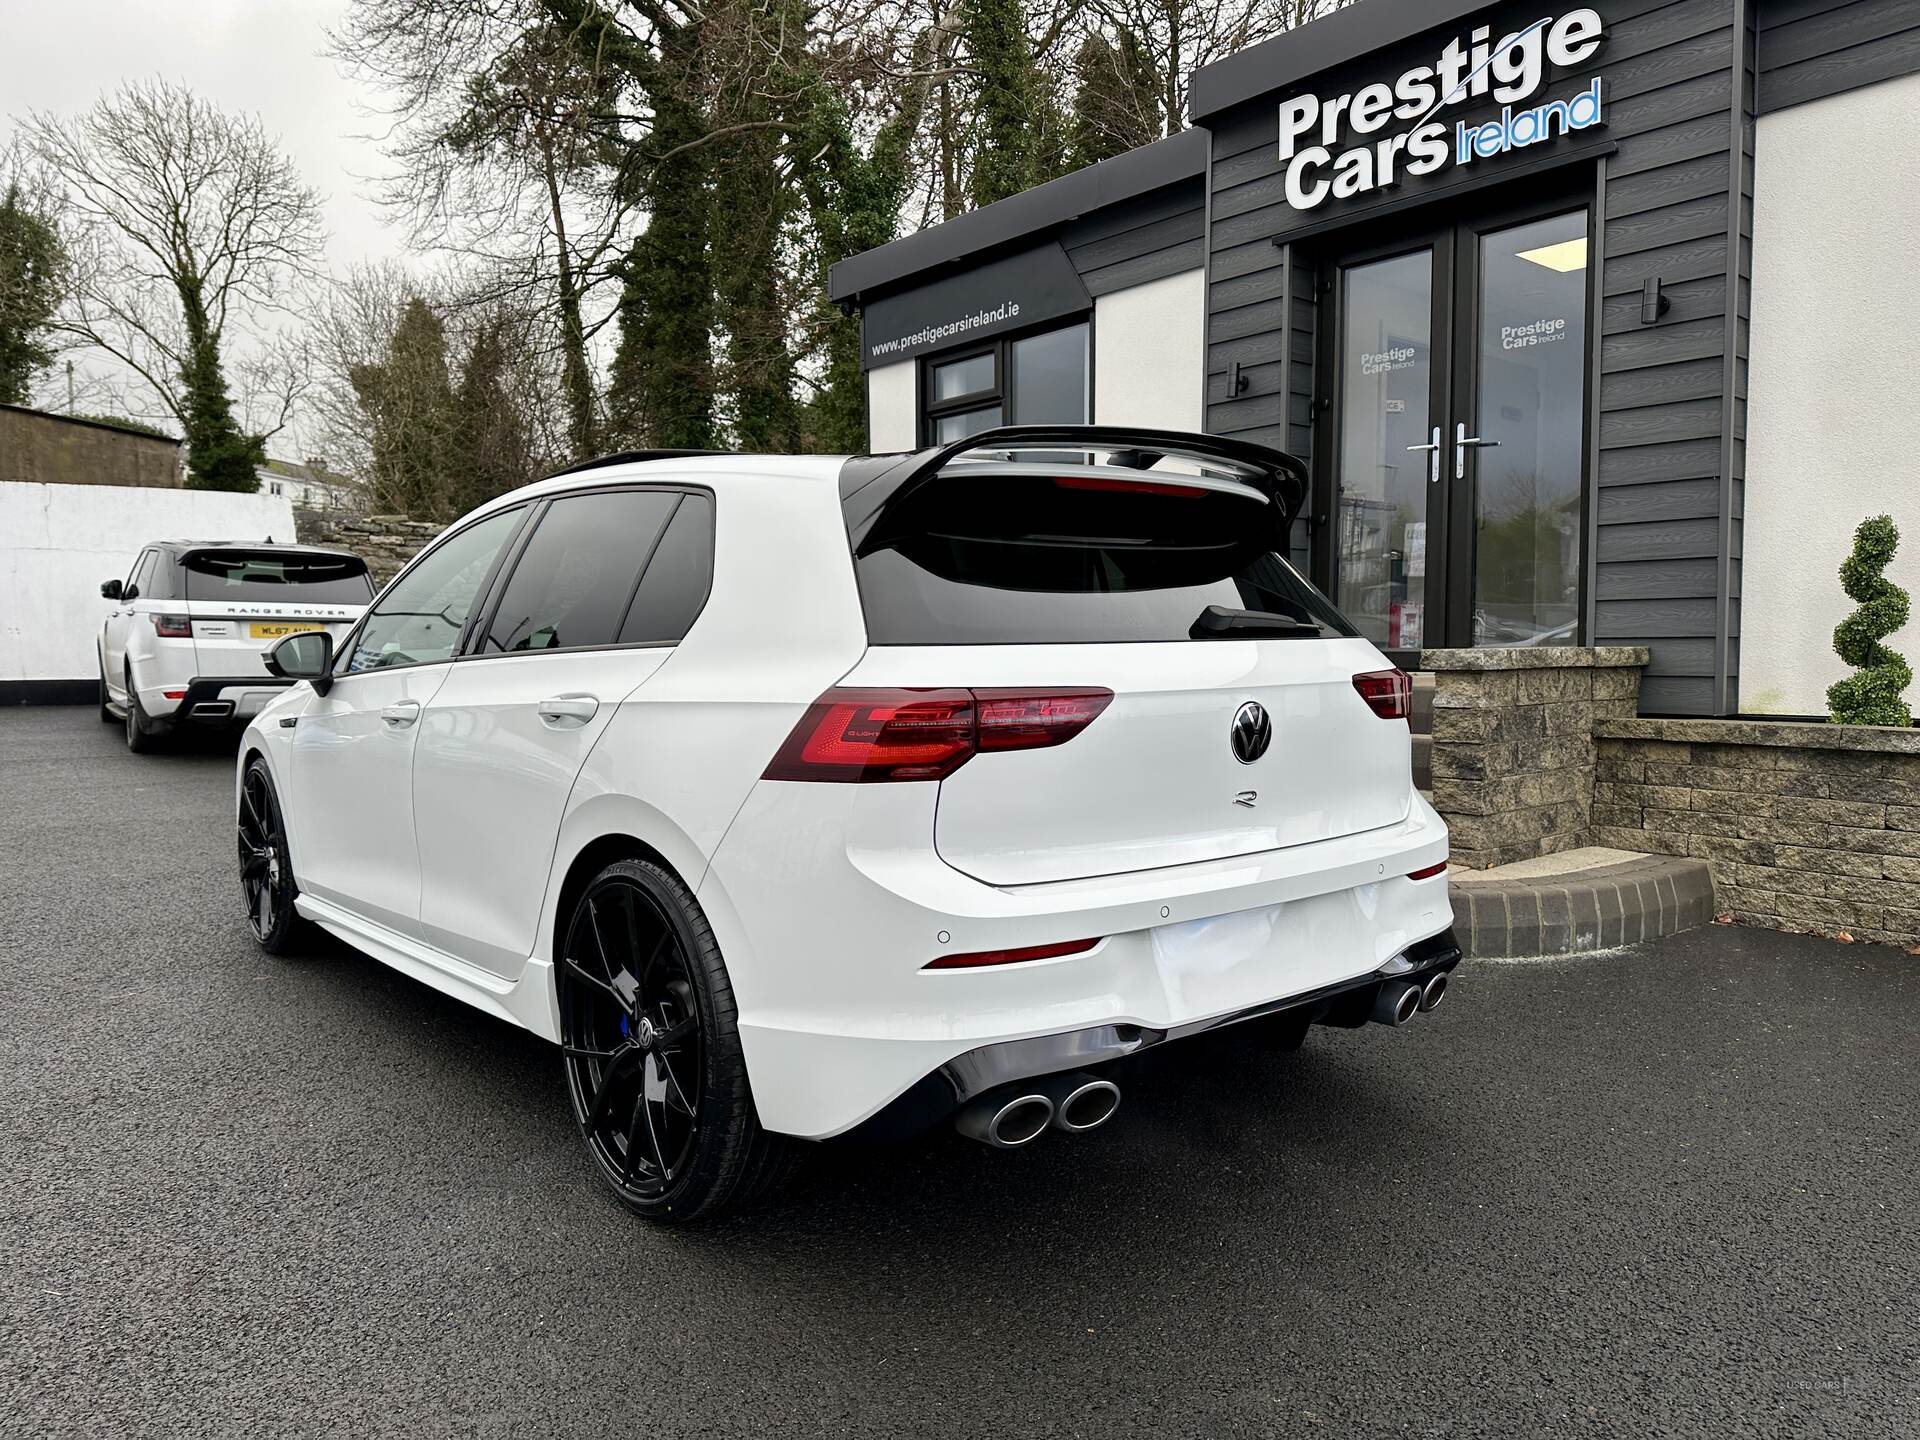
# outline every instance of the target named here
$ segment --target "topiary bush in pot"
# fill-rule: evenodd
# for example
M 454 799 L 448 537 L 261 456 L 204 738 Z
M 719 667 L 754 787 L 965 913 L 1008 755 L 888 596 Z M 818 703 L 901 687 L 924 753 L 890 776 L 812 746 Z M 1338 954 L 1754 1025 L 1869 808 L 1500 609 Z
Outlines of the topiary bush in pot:
M 1891 516 L 1881 515 L 1865 519 L 1856 530 L 1853 551 L 1838 570 L 1844 591 L 1859 607 L 1834 630 L 1834 651 L 1857 672 L 1831 686 L 1827 693 L 1832 721 L 1845 725 L 1909 726 L 1913 719 L 1902 694 L 1914 678 L 1908 662 L 1882 642 L 1908 623 L 1910 596 L 1883 574 L 1898 548 L 1899 534 Z

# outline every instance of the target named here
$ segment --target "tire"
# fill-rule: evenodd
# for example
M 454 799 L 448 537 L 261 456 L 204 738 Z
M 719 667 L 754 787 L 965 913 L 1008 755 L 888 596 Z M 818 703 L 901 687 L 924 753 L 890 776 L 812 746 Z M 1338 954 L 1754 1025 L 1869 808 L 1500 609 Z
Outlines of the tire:
M 249 924 L 262 950 L 280 957 L 301 949 L 308 937 L 306 922 L 299 917 L 293 903 L 299 891 L 293 874 L 282 812 L 266 761 L 257 757 L 250 762 L 243 777 L 237 817 L 238 854 L 241 883 Z
M 576 1123 L 599 1170 L 627 1209 L 653 1222 L 686 1224 L 765 1200 L 789 1182 L 805 1149 L 804 1142 L 769 1133 L 758 1122 L 738 1032 L 736 1006 L 722 957 L 700 905 L 676 875 L 655 863 L 631 859 L 606 866 L 582 891 L 565 924 L 556 972 L 565 1074 Z
M 126 704 L 123 712 L 127 749 L 134 754 L 153 754 L 161 748 L 161 733 L 145 715 L 129 671 L 125 679 Z

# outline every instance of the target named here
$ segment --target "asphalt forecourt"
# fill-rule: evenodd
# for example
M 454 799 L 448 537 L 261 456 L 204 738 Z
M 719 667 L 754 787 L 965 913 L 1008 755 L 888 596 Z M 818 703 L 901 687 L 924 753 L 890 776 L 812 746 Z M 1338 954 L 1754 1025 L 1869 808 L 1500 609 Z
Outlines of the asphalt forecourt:
M 88 709 L 0 709 L 0 1386 L 0 1432 L 25 1435 L 1467 1435 L 1910 1436 L 1920 1428 L 1920 1242 L 1913 1222 L 1920 1097 L 1914 1069 L 1920 966 L 1900 952 L 1718 926 L 1595 959 L 1465 963 L 1443 1008 L 1400 1030 L 1318 1031 L 1291 1057 L 1232 1035 L 1144 1055 L 1122 1078 L 1127 1104 L 1104 1130 L 1001 1154 L 944 1132 L 887 1151 L 825 1150 L 789 1200 L 700 1229 L 650 1229 L 607 1196 L 571 1126 L 554 1051 L 336 945 L 287 963 L 261 956 L 240 913 L 231 824 L 233 754 L 218 744 L 139 758 Z

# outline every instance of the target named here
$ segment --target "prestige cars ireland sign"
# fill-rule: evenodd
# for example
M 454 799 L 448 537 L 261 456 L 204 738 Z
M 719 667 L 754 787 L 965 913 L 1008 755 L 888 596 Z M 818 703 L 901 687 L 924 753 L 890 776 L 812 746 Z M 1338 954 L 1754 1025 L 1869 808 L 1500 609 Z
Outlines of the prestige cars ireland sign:
M 1308 93 L 1290 98 L 1279 106 L 1278 158 L 1285 166 L 1286 200 L 1293 209 L 1305 211 L 1395 185 L 1404 178 L 1424 176 L 1520 150 L 1603 123 L 1604 81 L 1597 77 L 1577 93 L 1526 106 L 1546 85 L 1550 69 L 1576 67 L 1591 58 L 1604 42 L 1604 24 L 1596 10 L 1585 8 L 1543 19 L 1496 40 L 1486 25 L 1450 40 L 1433 62 L 1410 69 L 1391 82 L 1378 82 L 1334 97 Z M 1449 108 L 1487 101 L 1503 106 L 1499 117 L 1473 124 L 1439 118 Z M 1351 141 L 1384 131 L 1394 132 L 1356 145 Z

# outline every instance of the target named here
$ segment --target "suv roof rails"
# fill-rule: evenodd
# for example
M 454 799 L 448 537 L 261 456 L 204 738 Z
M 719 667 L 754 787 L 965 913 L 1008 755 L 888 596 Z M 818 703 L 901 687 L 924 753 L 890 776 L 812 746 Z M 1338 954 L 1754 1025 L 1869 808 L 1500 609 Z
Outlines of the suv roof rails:
M 722 456 L 740 452 L 712 449 L 670 448 L 654 448 L 618 452 L 581 461 L 553 472 L 544 478 L 553 479 L 568 475 L 621 464 L 673 459 Z
M 840 489 L 849 529 L 856 547 L 868 536 L 882 512 L 913 494 L 956 460 L 992 451 L 1026 451 L 1051 448 L 1106 451 L 1108 464 L 1141 471 L 1170 456 L 1233 472 L 1233 476 L 1265 494 L 1281 514 L 1283 527 L 1291 523 L 1306 501 L 1310 487 L 1309 469 L 1296 457 L 1250 441 L 1195 433 L 1113 425 L 1010 425 L 988 430 L 949 444 L 902 455 L 856 457 L 843 468 Z

